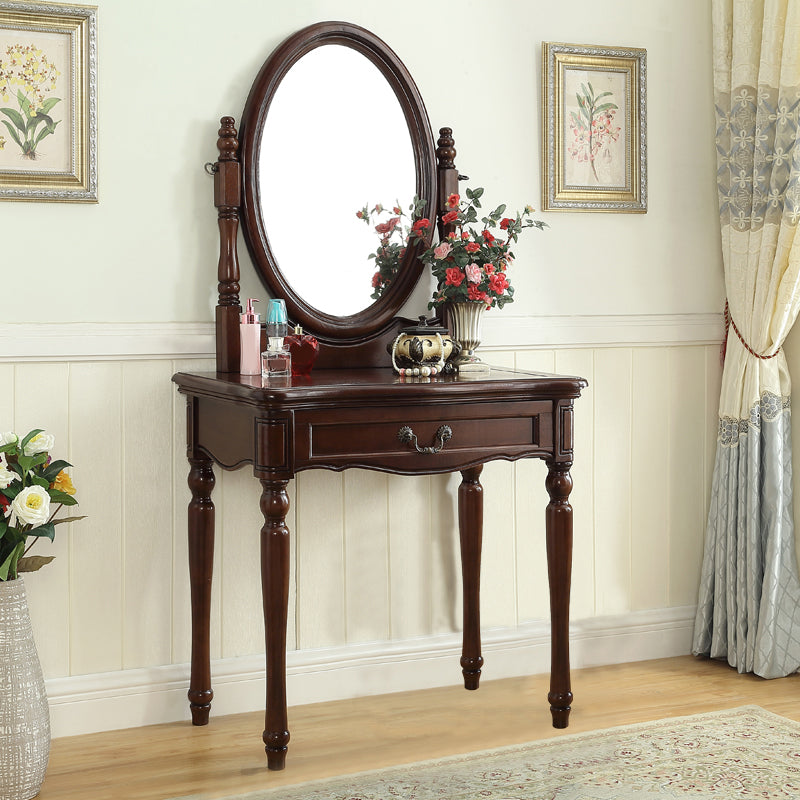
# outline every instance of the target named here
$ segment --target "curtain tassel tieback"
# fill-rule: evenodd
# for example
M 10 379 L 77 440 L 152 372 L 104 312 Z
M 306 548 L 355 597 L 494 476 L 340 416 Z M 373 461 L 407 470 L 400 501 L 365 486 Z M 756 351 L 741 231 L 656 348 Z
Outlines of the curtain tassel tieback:
M 735 323 L 730 312 L 728 300 L 726 299 L 724 312 L 725 326 L 725 336 L 722 343 L 721 350 L 721 363 L 724 363 L 729 329 L 732 325 L 734 331 L 744 348 L 753 356 L 762 360 L 768 360 L 777 356 L 781 349 L 779 346 L 772 354 L 764 355 L 755 351 L 745 340 Z

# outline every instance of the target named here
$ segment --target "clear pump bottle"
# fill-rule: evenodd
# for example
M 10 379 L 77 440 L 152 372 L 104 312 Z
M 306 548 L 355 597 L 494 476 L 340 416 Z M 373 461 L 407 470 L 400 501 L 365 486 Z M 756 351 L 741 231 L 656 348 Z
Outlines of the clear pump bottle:
M 285 301 L 281 299 L 271 299 L 269 302 L 267 318 L 267 329 L 268 349 L 261 356 L 261 373 L 263 377 L 289 377 L 291 373 L 291 355 L 289 351 L 283 344 L 288 331 L 288 326 Z

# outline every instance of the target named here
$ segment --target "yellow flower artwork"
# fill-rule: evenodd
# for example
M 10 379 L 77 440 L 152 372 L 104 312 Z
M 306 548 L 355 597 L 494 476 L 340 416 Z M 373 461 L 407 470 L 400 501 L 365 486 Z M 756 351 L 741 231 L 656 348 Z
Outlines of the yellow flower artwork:
M 0 107 L 0 111 L 7 119 L 1 120 L 12 140 L 19 146 L 23 158 L 33 160 L 37 159 L 37 149 L 42 140 L 55 133 L 61 119 L 56 119 L 53 110 L 62 99 L 53 95 L 61 72 L 42 50 L 34 44 L 13 43 L 7 46 L 4 53 L 0 55 L 0 99 L 4 103 L 15 103 L 17 107 Z

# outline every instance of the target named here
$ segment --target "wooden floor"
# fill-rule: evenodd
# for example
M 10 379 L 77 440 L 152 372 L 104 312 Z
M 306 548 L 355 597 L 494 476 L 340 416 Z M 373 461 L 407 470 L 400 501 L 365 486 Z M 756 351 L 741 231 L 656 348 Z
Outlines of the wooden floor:
M 267 772 L 261 736 L 264 715 L 255 713 L 213 718 L 208 727 L 194 728 L 188 723 L 176 723 L 54 740 L 41 800 L 156 800 L 195 794 L 217 797 L 413 761 L 642 721 L 753 704 L 800 721 L 800 675 L 769 681 L 737 673 L 725 664 L 685 657 L 572 671 L 575 701 L 568 731 L 553 730 L 546 700 L 548 676 L 486 681 L 476 693 L 453 687 L 289 708 L 292 739 L 284 772 Z

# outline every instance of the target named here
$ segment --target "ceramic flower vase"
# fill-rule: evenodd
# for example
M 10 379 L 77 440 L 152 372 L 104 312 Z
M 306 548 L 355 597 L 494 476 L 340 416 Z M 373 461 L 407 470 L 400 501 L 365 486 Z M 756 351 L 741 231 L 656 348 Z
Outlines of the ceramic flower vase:
M 451 303 L 446 306 L 447 312 L 448 327 L 452 338 L 461 346 L 461 352 L 454 362 L 460 374 L 465 374 L 469 372 L 489 372 L 489 367 L 482 362 L 475 352 L 481 343 L 481 325 L 486 306 L 484 302 L 467 301 Z
M 44 780 L 50 749 L 50 717 L 42 670 L 35 645 L 23 579 L 19 578 L 11 581 L 0 582 L 0 800 L 28 800 L 38 794 Z

